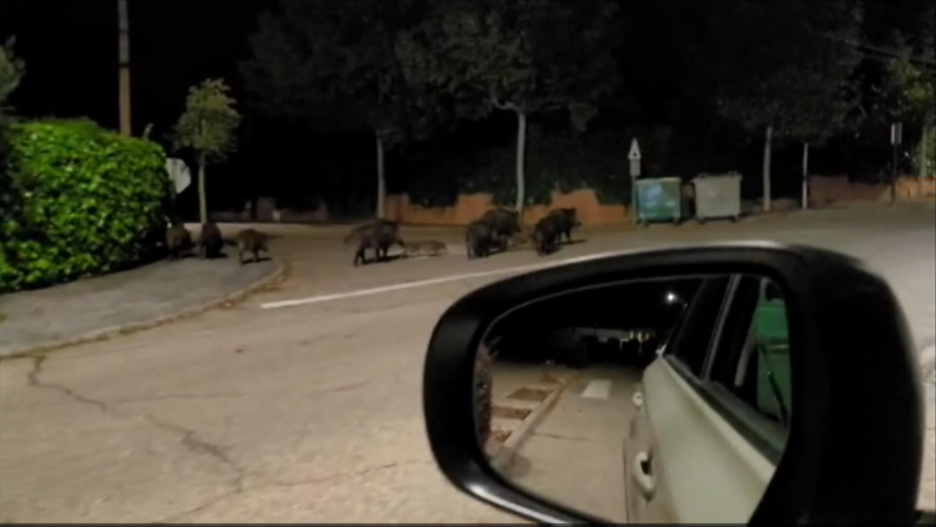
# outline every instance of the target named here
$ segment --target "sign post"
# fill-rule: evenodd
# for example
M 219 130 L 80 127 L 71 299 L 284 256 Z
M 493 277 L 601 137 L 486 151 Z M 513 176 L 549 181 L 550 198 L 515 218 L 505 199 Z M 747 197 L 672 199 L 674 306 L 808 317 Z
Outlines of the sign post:
M 636 138 L 633 138 L 628 154 L 629 164 L 629 172 L 631 179 L 631 187 L 630 191 L 631 203 L 631 214 L 634 221 L 636 222 L 638 218 L 637 203 L 637 190 L 636 179 L 641 175 L 641 160 L 642 158 L 638 143 Z
M 891 129 L 892 161 L 892 166 L 890 182 L 891 205 L 894 205 L 896 201 L 896 182 L 897 174 L 898 148 L 902 141 L 902 123 L 897 122 L 892 124 Z

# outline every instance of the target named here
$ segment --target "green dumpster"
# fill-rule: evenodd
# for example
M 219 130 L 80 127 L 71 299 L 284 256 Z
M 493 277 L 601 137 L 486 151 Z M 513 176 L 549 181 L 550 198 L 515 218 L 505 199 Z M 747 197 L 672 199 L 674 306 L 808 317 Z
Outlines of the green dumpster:
M 635 179 L 636 189 L 636 202 L 638 222 L 644 225 L 654 222 L 670 222 L 677 223 L 681 221 L 683 215 L 682 182 L 679 177 L 667 177 L 663 178 Z
M 755 312 L 756 344 L 762 359 L 758 361 L 757 386 L 757 405 L 759 409 L 779 419 L 781 418 L 780 404 L 774 390 L 777 390 L 785 408 L 789 413 L 792 400 L 791 391 L 789 335 L 785 302 L 781 299 L 768 300 L 762 297 Z

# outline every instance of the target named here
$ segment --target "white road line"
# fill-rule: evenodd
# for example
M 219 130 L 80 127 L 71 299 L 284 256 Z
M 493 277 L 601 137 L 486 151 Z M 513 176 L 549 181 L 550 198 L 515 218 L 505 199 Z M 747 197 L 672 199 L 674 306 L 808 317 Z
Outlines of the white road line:
M 383 293 L 413 288 L 476 278 L 529 271 L 604 257 L 619 252 L 605 252 L 551 262 L 506 268 L 447 276 L 419 281 L 407 282 L 378 287 L 310 297 L 298 299 L 270 302 L 261 304 L 261 309 L 273 309 L 287 307 L 291 307 Z
M 613 381 L 602 379 L 591 380 L 581 395 L 583 398 L 602 399 L 609 399 L 612 382 Z
M 592 260 L 614 255 L 624 255 L 684 246 L 684 244 L 677 244 L 645 246 L 637 249 L 608 251 L 543 263 L 464 274 L 447 276 L 426 280 L 402 283 L 366 289 L 310 297 L 298 299 L 270 302 L 261 304 L 261 309 L 273 309 L 285 307 L 291 307 L 383 293 L 431 285 L 502 274 L 517 273 L 530 271 L 568 264 Z M 785 247 L 783 243 L 752 239 L 750 240 L 736 240 L 695 244 L 696 247 L 715 246 L 730 246 L 747 247 L 751 246 L 768 247 Z

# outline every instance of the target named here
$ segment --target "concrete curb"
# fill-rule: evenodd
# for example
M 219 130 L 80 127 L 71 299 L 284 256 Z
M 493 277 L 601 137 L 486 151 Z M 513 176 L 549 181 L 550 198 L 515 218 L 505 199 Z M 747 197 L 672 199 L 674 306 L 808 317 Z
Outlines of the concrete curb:
M 550 394 L 512 431 L 506 441 L 497 447 L 491 454 L 490 466 L 496 470 L 503 471 L 515 457 L 517 451 L 529 437 L 531 433 L 547 414 L 552 410 L 562 393 L 578 378 L 579 374 L 573 374 L 556 386 Z
M 194 316 L 224 304 L 240 302 L 256 291 L 271 285 L 275 282 L 284 280 L 288 276 L 289 264 L 281 260 L 275 259 L 277 266 L 273 272 L 257 280 L 250 285 L 221 297 L 190 307 L 149 320 L 139 321 L 92 330 L 67 338 L 50 340 L 31 346 L 9 351 L 0 356 L 0 361 L 8 360 L 39 355 L 63 348 L 91 342 L 105 340 L 120 335 L 124 335 L 159 326 L 171 322 Z

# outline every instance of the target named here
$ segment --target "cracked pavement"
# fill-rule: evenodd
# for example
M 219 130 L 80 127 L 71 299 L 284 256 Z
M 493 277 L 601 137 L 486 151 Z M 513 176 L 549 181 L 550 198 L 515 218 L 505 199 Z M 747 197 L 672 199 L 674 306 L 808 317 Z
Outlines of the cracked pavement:
M 500 277 L 473 278 L 400 291 L 280 309 L 260 309 L 262 303 L 540 262 L 531 251 L 521 250 L 470 263 L 462 254 L 352 268 L 352 248 L 341 245 L 345 227 L 263 226 L 283 236 L 274 241 L 273 254 L 289 261 L 293 271 L 284 283 L 233 306 L 144 331 L 56 351 L 45 356 L 0 361 L 0 522 L 502 522 L 521 521 L 457 492 L 435 468 L 425 435 L 421 401 L 422 361 L 431 331 L 441 313 L 462 294 Z M 568 246 L 551 258 L 660 244 L 746 238 L 797 241 L 845 251 L 865 259 L 888 279 L 904 306 L 926 371 L 932 371 L 936 293 L 936 223 L 932 204 L 896 210 L 820 211 L 778 219 L 620 231 L 604 229 L 581 233 L 589 242 Z M 462 242 L 461 230 L 403 227 L 407 238 Z M 924 468 L 921 502 L 933 503 L 933 456 Z M 933 383 L 927 382 L 928 449 L 933 450 Z
M 301 312 L 264 314 L 228 337 L 221 337 L 235 313 L 219 311 L 157 330 L 66 350 L 37 359 L 4 361 L 0 369 L 0 513 L 2 522 L 57 521 L 80 522 L 353 521 L 378 522 L 395 509 L 397 518 L 443 519 L 449 514 L 472 521 L 508 521 L 512 518 L 459 495 L 436 470 L 426 444 L 420 411 L 419 374 L 425 338 L 443 304 L 435 303 L 420 308 L 424 327 L 396 344 L 376 347 L 365 329 L 370 313 L 310 321 Z M 301 344 L 310 333 L 338 330 L 339 339 L 330 346 Z M 302 337 L 278 342 L 260 328 L 288 315 L 272 332 Z M 399 325 L 404 316 L 387 314 L 387 325 Z

